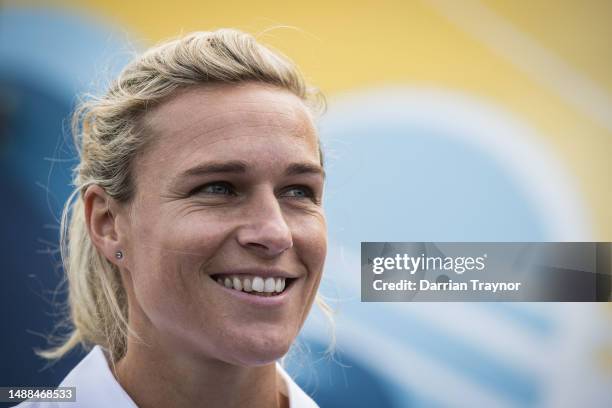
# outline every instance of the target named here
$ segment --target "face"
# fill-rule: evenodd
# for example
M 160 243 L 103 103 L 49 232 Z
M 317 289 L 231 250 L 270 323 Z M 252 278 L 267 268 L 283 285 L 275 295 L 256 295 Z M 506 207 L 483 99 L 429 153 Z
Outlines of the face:
M 146 127 L 154 133 L 154 141 L 136 161 L 134 168 L 136 194 L 125 222 L 124 245 L 126 252 L 123 274 L 128 290 L 131 324 L 174 352 L 184 352 L 200 358 L 211 358 L 238 365 L 259 365 L 269 363 L 285 354 L 301 328 L 313 302 L 321 277 L 326 251 L 326 224 L 321 203 L 324 178 L 319 157 L 316 131 L 302 101 L 291 93 L 267 86 L 250 84 L 196 87 L 182 91 L 147 114 Z

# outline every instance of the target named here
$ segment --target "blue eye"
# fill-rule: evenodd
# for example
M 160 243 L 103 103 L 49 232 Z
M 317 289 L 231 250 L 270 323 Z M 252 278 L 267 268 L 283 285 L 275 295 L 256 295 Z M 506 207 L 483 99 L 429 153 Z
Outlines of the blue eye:
M 215 183 L 210 183 L 196 189 L 195 192 L 198 193 L 203 193 L 217 195 L 228 195 L 233 194 L 233 187 L 229 183 L 221 182 L 213 182 Z
M 310 198 L 314 197 L 314 195 L 313 191 L 309 187 L 303 186 L 296 186 L 288 188 L 284 191 L 286 192 L 282 195 L 285 196 L 296 198 Z

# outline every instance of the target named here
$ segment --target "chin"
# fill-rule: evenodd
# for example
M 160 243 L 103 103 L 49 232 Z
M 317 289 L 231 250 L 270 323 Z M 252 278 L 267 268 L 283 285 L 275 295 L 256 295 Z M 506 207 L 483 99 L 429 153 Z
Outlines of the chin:
M 290 349 L 293 339 L 279 338 L 271 338 L 263 336 L 259 338 L 249 338 L 247 344 L 236 344 L 234 348 L 233 352 L 229 351 L 231 353 L 236 364 L 244 366 L 260 366 L 270 364 L 283 357 Z

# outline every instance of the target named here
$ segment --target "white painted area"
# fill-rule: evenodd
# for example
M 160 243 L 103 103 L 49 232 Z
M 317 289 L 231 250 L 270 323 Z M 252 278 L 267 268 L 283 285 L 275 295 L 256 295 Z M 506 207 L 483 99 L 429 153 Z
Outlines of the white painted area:
M 612 96 L 601 86 L 566 62 L 552 51 L 540 44 L 537 40 L 515 26 L 511 22 L 476 0 L 465 0 L 460 2 L 452 0 L 426 0 L 427 4 L 466 32 L 470 34 L 494 52 L 509 61 L 535 81 L 543 85 L 558 95 L 566 102 L 609 131 L 612 131 Z
M 447 366 L 433 361 L 415 350 L 396 340 L 392 336 L 372 330 L 368 330 L 364 323 L 356 319 L 344 318 L 338 325 L 338 340 L 343 354 L 349 355 L 355 360 L 365 365 L 382 378 L 393 383 L 406 390 L 408 397 L 412 389 L 420 397 L 425 397 L 431 403 L 446 407 L 514 407 L 514 404 L 508 404 L 491 390 L 487 390 L 450 370 Z M 305 336 L 325 344 L 328 339 L 321 335 L 322 330 L 311 330 L 305 330 Z
M 321 122 L 321 131 L 324 145 L 326 135 L 334 135 L 334 129 L 343 129 L 350 123 L 391 123 L 399 127 L 403 125 L 424 127 L 470 146 L 495 160 L 499 166 L 515 183 L 529 201 L 553 241 L 593 241 L 593 232 L 591 215 L 584 201 L 575 175 L 566 169 L 562 162 L 543 141 L 536 131 L 509 113 L 491 103 L 462 93 L 439 89 L 394 86 L 392 87 L 350 92 L 332 99 L 329 110 Z

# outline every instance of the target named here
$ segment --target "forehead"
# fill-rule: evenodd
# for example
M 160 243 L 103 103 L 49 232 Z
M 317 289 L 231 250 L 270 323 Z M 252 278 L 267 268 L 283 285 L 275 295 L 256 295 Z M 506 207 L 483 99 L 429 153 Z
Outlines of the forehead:
M 262 162 L 266 159 L 280 160 L 299 155 L 318 162 L 318 140 L 312 119 L 306 106 L 298 97 L 287 91 L 270 86 L 253 83 L 238 84 L 225 84 L 200 86 L 183 89 L 147 113 L 144 119 L 145 129 L 151 132 L 154 140 L 142 158 L 147 171 L 153 167 L 159 169 L 163 167 L 167 172 L 177 171 L 183 167 L 209 159 L 231 159 L 236 155 L 248 156 L 254 160 Z
M 298 97 L 287 91 L 266 85 L 251 83 L 242 84 L 218 84 L 185 88 L 147 114 L 145 118 L 146 127 L 154 131 L 156 135 L 177 142 L 179 138 L 198 137 L 208 135 L 211 139 L 220 134 L 228 134 L 242 127 L 244 132 L 249 128 L 274 128 L 297 137 L 304 137 L 314 131 L 311 117 L 305 105 Z

